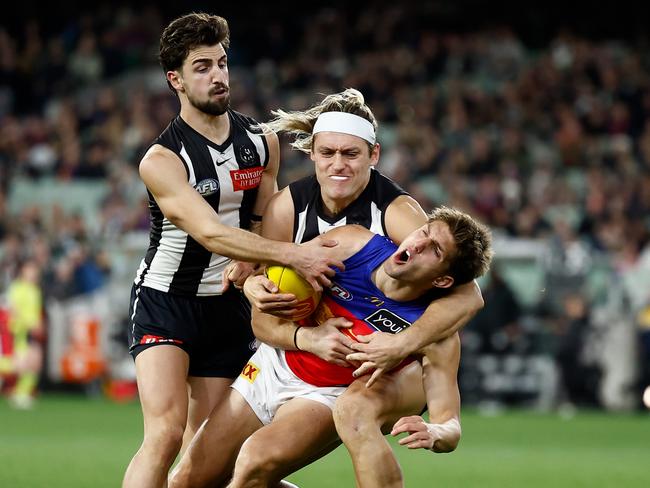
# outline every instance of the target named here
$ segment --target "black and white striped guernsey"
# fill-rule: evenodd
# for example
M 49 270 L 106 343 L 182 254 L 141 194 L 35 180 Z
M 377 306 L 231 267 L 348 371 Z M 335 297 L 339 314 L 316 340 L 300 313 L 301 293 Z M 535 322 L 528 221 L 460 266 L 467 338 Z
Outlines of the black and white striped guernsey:
M 189 184 L 199 192 L 218 214 L 221 222 L 234 227 L 249 228 L 252 211 L 263 172 L 270 158 L 266 138 L 260 134 L 256 121 L 229 109 L 230 135 L 222 145 L 215 144 L 196 131 L 178 116 L 169 125 L 153 143 L 161 145 L 177 154 L 185 167 Z M 150 244 L 137 272 L 135 284 L 166 292 L 188 296 L 218 295 L 222 292 L 222 271 L 229 262 L 229 258 L 209 252 L 190 236 L 170 222 L 162 213 L 156 201 L 149 191 L 149 206 L 151 218 Z
M 330 217 L 324 212 L 319 185 L 315 175 L 308 176 L 290 184 L 289 186 L 294 206 L 294 223 L 293 234 L 294 242 L 299 243 L 305 242 L 333 228 L 348 224 L 356 224 L 364 226 L 376 234 L 387 235 L 384 222 L 384 213 L 389 204 L 401 195 L 408 195 L 405 191 L 394 182 L 373 168 L 371 174 L 368 185 L 356 200 L 334 217 Z

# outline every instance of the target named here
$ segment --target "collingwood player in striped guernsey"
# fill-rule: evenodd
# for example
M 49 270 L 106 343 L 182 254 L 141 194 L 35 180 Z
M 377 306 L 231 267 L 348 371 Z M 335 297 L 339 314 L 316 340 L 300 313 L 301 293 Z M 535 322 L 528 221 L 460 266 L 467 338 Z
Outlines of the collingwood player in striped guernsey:
M 394 183 L 375 169 L 380 157 L 380 147 L 376 139 L 377 121 L 359 90 L 348 89 L 343 92 L 327 96 L 318 104 L 304 111 L 294 112 L 277 111 L 268 127 L 277 132 L 289 132 L 296 136 L 293 147 L 308 154 L 315 165 L 315 174 L 298 181 L 274 195 L 265 211 L 262 235 L 277 240 L 303 242 L 339 225 L 358 224 L 388 237 L 398 245 L 412 232 L 427 221 L 426 214 L 417 202 Z M 348 403 L 358 405 L 369 425 L 391 417 L 404 406 L 389 395 L 373 395 L 372 383 L 380 381 L 383 389 L 407 389 L 422 382 L 421 370 L 415 368 L 381 376 L 411 354 L 425 354 L 435 364 L 436 344 L 461 328 L 484 304 L 475 281 L 457 286 L 447 295 L 432 302 L 422 317 L 396 336 L 378 332 L 355 342 L 337 329 L 342 323 L 328 323 L 312 328 L 301 328 L 284 318 L 291 316 L 291 295 L 273 293 L 278 288 L 263 276 L 254 276 L 246 282 L 247 294 L 253 306 L 276 317 L 260 323 L 255 335 L 264 343 L 287 350 L 303 349 L 331 362 L 342 364 L 350 357 L 364 364 L 354 372 L 357 378 L 372 372 L 371 377 L 358 378 L 349 388 L 346 394 Z M 247 465 L 255 476 L 273 480 L 309 462 L 310 450 L 297 452 L 290 442 L 275 443 L 272 450 L 251 442 L 245 444 Z M 331 415 L 319 415 L 313 411 L 314 416 L 308 424 L 319 427 L 303 433 L 303 448 L 311 442 L 312 454 L 338 439 Z
M 151 216 L 150 246 L 137 272 L 131 296 L 130 314 L 132 327 L 131 353 L 134 357 L 145 430 L 143 443 L 126 470 L 124 487 L 159 487 L 165 484 L 168 470 L 183 444 L 187 442 L 215 405 L 221 399 L 254 350 L 255 341 L 250 326 L 250 307 L 238 287 L 256 263 L 273 263 L 292 266 L 317 288 L 331 283 L 328 278 L 341 263 L 331 258 L 333 241 L 306 246 L 270 241 L 245 229 L 259 230 L 260 216 L 277 187 L 276 178 L 279 162 L 279 148 L 276 134 L 262 134 L 254 120 L 229 109 L 229 82 L 226 49 L 229 43 L 229 29 L 225 19 L 207 14 L 189 14 L 174 20 L 161 35 L 159 57 L 169 85 L 180 100 L 180 113 L 154 142 L 141 161 L 139 171 L 148 191 Z M 231 258 L 242 261 L 231 265 Z

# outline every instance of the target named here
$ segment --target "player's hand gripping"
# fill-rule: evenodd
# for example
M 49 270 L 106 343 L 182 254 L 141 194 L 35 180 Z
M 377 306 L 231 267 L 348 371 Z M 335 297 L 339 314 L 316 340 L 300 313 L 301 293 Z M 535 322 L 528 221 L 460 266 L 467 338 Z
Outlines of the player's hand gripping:
M 227 291 L 232 283 L 237 289 L 242 289 L 244 283 L 249 276 L 254 273 L 258 265 L 256 264 L 240 261 L 233 261 L 225 267 L 222 275 L 223 287 L 223 292 Z
M 279 293 L 279 289 L 275 283 L 262 274 L 248 278 L 244 285 L 244 293 L 252 305 L 261 311 L 285 319 L 290 319 L 298 311 L 295 307 L 298 302 L 295 295 L 287 293 Z
M 358 336 L 357 338 L 359 342 L 354 342 L 350 347 L 356 351 L 345 357 L 349 361 L 357 361 L 362 363 L 361 366 L 354 371 L 353 376 L 357 378 L 372 372 L 371 376 L 365 386 L 370 387 L 381 375 L 397 366 L 408 355 L 408 351 L 404 351 L 398 338 L 399 334 L 390 334 L 382 332 L 376 332 L 370 335 Z
M 337 365 L 345 367 L 351 366 L 350 362 L 346 361 L 346 356 L 354 351 L 349 347 L 355 342 L 350 337 L 339 330 L 352 327 L 353 323 L 342 317 L 335 317 L 328 319 L 320 325 L 313 327 L 301 327 L 297 339 L 297 344 L 301 349 L 312 353 L 324 360 Z
M 307 243 L 295 246 L 293 252 L 288 258 L 287 264 L 304 277 L 314 290 L 321 292 L 324 287 L 328 288 L 332 285 L 329 277 L 333 277 L 335 273 L 335 268 L 343 271 L 345 267 L 342 261 L 336 257 L 337 252 L 331 249 L 338 245 L 337 241 L 329 239 L 325 239 L 319 236 Z

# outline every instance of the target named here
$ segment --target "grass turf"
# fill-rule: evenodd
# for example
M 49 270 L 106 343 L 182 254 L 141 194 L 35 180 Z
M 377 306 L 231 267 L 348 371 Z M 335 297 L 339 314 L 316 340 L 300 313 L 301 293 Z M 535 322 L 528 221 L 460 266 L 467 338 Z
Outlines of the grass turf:
M 454 454 L 440 455 L 396 447 L 408 487 L 563 487 L 647 487 L 650 480 L 647 464 L 650 459 L 650 418 L 649 414 L 618 415 L 595 412 L 580 412 L 568 421 L 554 415 L 512 410 L 499 416 L 483 417 L 472 411 L 463 411 L 463 440 Z M 42 396 L 33 411 L 16 411 L 9 408 L 4 400 L 0 400 L 0 487 L 14 488 L 51 487 L 118 487 L 127 464 L 139 445 L 142 433 L 141 416 L 138 403 L 117 405 L 102 399 L 92 400 L 77 396 Z M 354 487 L 352 468 L 346 450 L 341 448 L 289 478 L 303 488 Z

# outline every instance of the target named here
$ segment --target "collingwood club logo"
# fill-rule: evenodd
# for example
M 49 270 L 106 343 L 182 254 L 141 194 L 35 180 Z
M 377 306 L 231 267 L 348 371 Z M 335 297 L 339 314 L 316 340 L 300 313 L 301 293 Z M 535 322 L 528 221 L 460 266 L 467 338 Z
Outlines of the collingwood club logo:
M 244 147 L 241 147 L 239 152 L 241 161 L 242 161 L 247 164 L 252 164 L 255 160 L 255 154 L 251 148 L 243 146 Z

